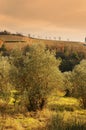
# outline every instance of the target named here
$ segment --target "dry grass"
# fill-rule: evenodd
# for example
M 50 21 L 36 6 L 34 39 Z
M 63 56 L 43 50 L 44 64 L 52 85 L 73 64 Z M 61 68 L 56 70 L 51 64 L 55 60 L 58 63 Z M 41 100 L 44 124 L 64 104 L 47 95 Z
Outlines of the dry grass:
M 83 46 L 83 43 L 79 42 L 67 41 L 61 41 L 51 40 L 47 40 L 32 38 L 24 37 L 20 36 L 8 35 L 0 35 L 0 39 L 5 42 L 6 41 L 8 42 L 4 43 L 8 49 L 12 49 L 16 47 L 22 48 L 28 45 L 37 44 L 35 43 L 39 44 L 43 44 L 42 43 L 49 47 L 50 48 L 55 49 L 62 52 L 62 50 L 63 52 L 66 46 L 70 52 L 71 51 L 76 50 L 81 52 L 82 51 L 86 52 L 86 47 Z
M 79 101 L 77 99 L 73 98 L 65 98 L 61 96 L 65 94 L 61 92 L 56 92 L 49 96 L 48 102 L 46 106 L 42 111 L 32 112 L 28 112 L 21 114 L 17 113 L 19 114 L 13 113 L 15 114 L 5 114 L 5 113 L 0 116 L 0 130 L 85 130 L 86 118 L 86 110 L 81 109 L 79 105 Z M 3 100 L 0 100 L 0 104 L 4 104 Z M 58 93 L 59 95 L 56 94 Z M 84 129 L 81 129 L 82 128 Z

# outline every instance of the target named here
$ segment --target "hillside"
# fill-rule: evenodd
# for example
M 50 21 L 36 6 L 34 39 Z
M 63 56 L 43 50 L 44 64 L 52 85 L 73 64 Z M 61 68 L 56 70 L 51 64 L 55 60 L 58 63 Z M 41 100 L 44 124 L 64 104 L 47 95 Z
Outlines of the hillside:
M 79 47 L 83 47 L 83 44 L 85 43 L 80 42 L 66 41 L 51 40 L 41 39 L 34 38 L 30 37 L 31 38 L 24 36 L 11 35 L 13 34 L 9 35 L 0 35 L 0 43 L 2 46 L 3 42 L 7 48 L 11 49 L 18 46 L 19 48 L 23 48 L 24 46 L 33 44 L 38 43 L 38 44 L 43 43 L 50 48 L 52 47 L 53 48 L 57 48 L 55 49 L 60 48 L 62 49 L 62 45 L 63 47 L 66 46 L 70 46 L 68 47 L 73 46 L 76 48 Z
M 10 49 L 17 47 L 17 46 L 19 47 L 23 46 L 22 47 L 28 44 L 25 43 L 28 43 L 30 39 L 29 38 L 24 36 L 10 35 L 0 35 L 1 46 L 3 44 L 5 44 L 6 47 Z
M 5 42 L 9 42 L 7 43 L 12 42 L 25 42 L 29 40 L 29 38 L 24 36 L 11 35 L 0 35 L 0 39 L 4 41 Z

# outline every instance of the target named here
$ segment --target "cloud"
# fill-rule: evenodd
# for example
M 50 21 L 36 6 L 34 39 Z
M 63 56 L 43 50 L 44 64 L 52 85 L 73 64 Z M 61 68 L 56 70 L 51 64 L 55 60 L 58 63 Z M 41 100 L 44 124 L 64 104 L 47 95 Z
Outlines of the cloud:
M 9 28 L 16 30 L 18 28 L 22 30 L 28 29 L 37 30 L 51 30 L 55 31 L 55 29 L 60 28 L 64 30 L 64 29 L 69 30 L 70 28 L 70 31 L 74 29 L 75 30 L 86 30 L 86 9 L 85 4 L 86 6 L 86 0 L 0 0 L 0 24 L 2 28 L 6 27 Z

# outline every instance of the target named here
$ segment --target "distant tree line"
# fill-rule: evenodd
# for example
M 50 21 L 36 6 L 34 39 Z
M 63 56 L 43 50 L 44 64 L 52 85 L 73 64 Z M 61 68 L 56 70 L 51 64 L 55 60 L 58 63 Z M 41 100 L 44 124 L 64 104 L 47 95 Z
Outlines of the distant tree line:
M 2 31 L 0 31 L 0 35 L 12 35 L 19 36 L 23 36 L 23 34 L 19 33 L 12 33 L 6 30 Z

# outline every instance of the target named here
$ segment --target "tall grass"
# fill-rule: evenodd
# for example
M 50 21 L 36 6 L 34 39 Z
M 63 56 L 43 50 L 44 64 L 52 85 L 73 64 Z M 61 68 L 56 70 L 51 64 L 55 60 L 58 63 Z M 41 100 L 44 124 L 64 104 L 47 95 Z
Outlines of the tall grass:
M 80 120 L 76 117 L 74 117 L 70 114 L 72 113 L 69 113 L 65 112 L 65 115 L 64 114 L 64 113 L 57 113 L 57 115 L 53 116 L 50 122 L 47 126 L 47 129 L 45 130 L 86 130 L 86 120 L 84 119 Z M 68 116 L 66 120 L 65 118 L 67 117 L 64 116 L 67 116 Z M 67 115 L 68 114 L 70 115 Z

